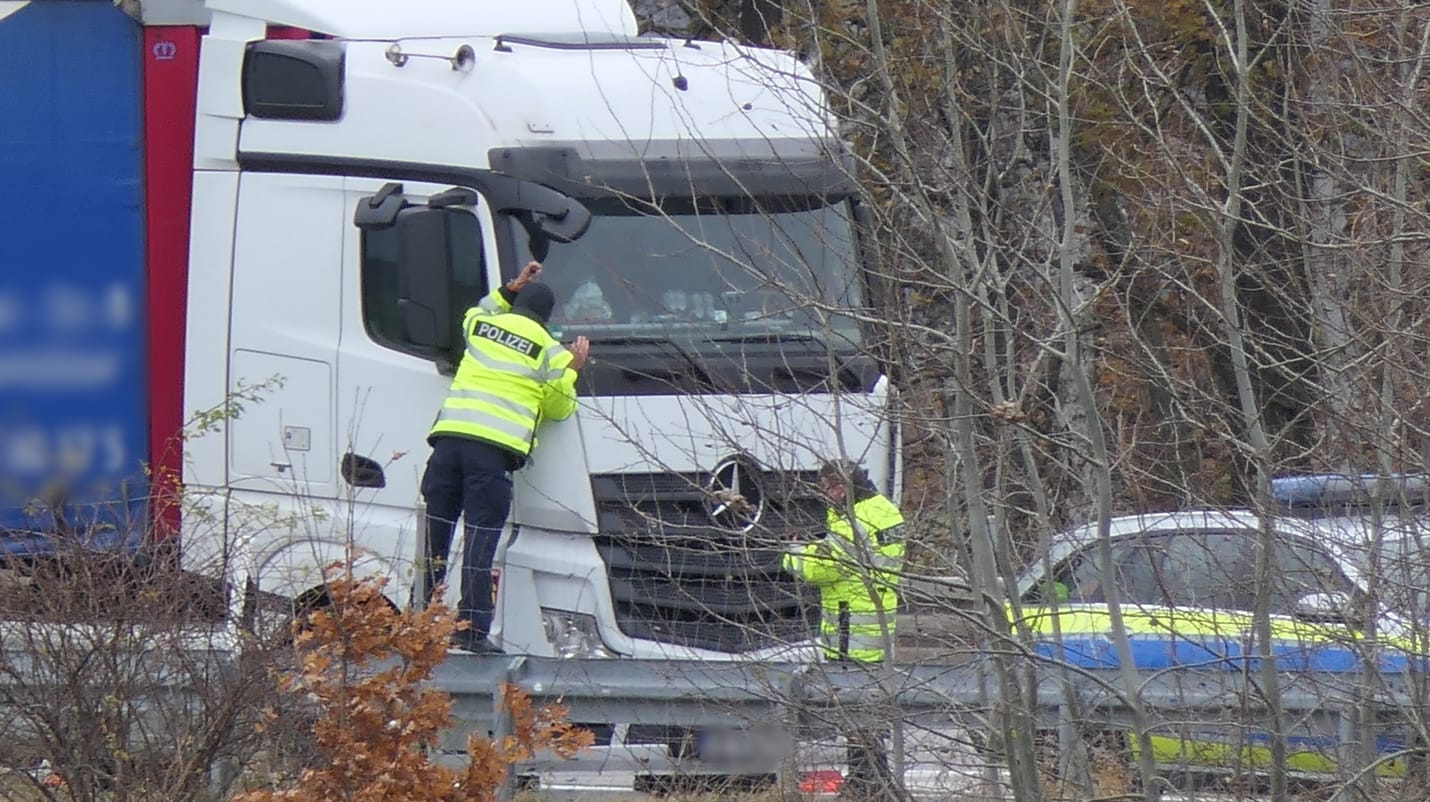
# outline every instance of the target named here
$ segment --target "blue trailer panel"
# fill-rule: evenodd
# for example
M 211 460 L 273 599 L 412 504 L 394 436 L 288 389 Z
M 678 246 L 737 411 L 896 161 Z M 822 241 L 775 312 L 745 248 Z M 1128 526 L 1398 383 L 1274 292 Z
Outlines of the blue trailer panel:
M 0 8 L 0 171 L 8 197 L 0 216 L 0 553 L 37 553 L 53 549 L 55 530 L 104 546 L 137 542 L 142 532 L 146 477 L 148 413 L 145 368 L 141 27 L 107 0 L 44 0 Z

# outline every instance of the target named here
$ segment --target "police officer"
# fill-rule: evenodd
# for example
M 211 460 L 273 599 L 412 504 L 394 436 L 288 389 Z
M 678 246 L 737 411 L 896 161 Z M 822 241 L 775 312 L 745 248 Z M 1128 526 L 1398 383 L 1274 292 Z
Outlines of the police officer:
M 820 589 L 822 611 L 821 638 L 827 659 L 868 664 L 886 660 L 886 647 L 892 644 L 898 603 L 897 589 L 905 552 L 903 537 L 904 518 L 897 506 L 874 487 L 865 469 L 851 460 L 826 461 L 817 474 L 820 488 L 827 501 L 827 534 L 822 540 L 793 547 L 783 556 L 784 569 Z M 882 732 L 854 724 L 848 736 L 848 775 L 840 795 L 858 800 L 889 800 L 901 798 L 884 749 Z
M 458 620 L 469 621 L 470 627 L 454 635 L 454 646 L 478 653 L 499 651 L 487 641 L 493 613 L 492 562 L 512 501 L 512 472 L 521 468 L 536 444 L 536 432 L 540 419 L 564 420 L 576 409 L 575 381 L 590 352 L 587 338 L 579 337 L 568 351 L 546 329 L 556 299 L 550 288 L 538 281 L 542 265 L 534 261 L 527 264 L 517 278 L 484 298 L 464 316 L 466 350 L 427 441 L 433 448 L 420 486 L 427 506 L 426 604 L 436 586 L 444 581 L 455 522 L 461 515 L 466 523 Z

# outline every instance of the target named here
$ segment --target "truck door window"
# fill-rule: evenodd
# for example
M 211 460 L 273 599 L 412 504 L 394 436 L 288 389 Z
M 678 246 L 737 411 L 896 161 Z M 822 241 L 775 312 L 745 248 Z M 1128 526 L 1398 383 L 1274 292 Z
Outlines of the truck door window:
M 406 336 L 398 300 L 402 297 L 404 270 L 396 227 L 381 229 L 360 229 L 361 253 L 360 280 L 363 320 L 369 336 L 380 345 L 408 353 L 420 352 Z M 459 325 L 466 311 L 488 291 L 480 225 L 472 214 L 462 209 L 447 209 L 442 211 L 453 218 L 447 229 L 451 258 L 449 303 L 452 320 Z

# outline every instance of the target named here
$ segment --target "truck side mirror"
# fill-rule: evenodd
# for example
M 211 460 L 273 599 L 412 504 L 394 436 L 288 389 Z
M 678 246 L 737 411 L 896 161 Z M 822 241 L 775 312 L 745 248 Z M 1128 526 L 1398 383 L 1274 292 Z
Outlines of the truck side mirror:
M 465 211 L 414 206 L 401 210 L 396 218 L 399 269 L 397 306 L 405 340 L 415 347 L 432 350 L 434 358 L 452 351 L 455 322 L 452 318 L 449 297 L 453 281 L 452 227 L 463 223 L 476 224 Z
M 354 214 L 354 225 L 363 230 L 379 230 L 389 228 L 395 223 L 398 213 L 409 205 L 403 193 L 403 184 L 394 182 L 390 182 L 383 185 L 379 192 L 362 200 L 358 205 Z
M 550 251 L 551 237 L 542 227 L 535 213 L 529 210 L 510 210 L 510 214 L 522 227 L 527 236 L 528 251 L 532 259 L 539 262 L 544 262 Z
M 440 372 L 452 374 L 462 355 L 460 324 L 465 310 L 482 296 L 486 287 L 481 225 L 471 211 L 481 198 L 472 188 L 457 186 L 431 195 L 424 202 L 405 196 L 401 183 L 389 182 L 373 195 L 359 199 L 352 220 L 362 233 L 362 274 L 364 321 L 369 333 L 379 344 L 435 362 Z
M 544 262 L 549 254 L 550 246 L 550 239 L 543 234 L 535 234 L 529 238 L 528 249 L 533 259 L 539 262 Z

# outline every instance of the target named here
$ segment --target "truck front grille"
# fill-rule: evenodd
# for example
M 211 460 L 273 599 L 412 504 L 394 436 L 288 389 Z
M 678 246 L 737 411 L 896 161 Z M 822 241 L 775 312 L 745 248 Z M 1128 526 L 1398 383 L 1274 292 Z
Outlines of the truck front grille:
M 824 526 L 824 506 L 816 495 L 813 472 L 752 471 L 763 505 L 758 521 L 745 531 L 721 525 L 710 515 L 710 473 L 608 474 L 591 477 L 599 527 L 596 546 L 606 565 L 618 626 L 630 637 L 724 652 L 740 652 L 803 641 L 816 636 L 819 615 L 817 593 L 782 570 L 779 555 L 795 536 L 818 537 Z

